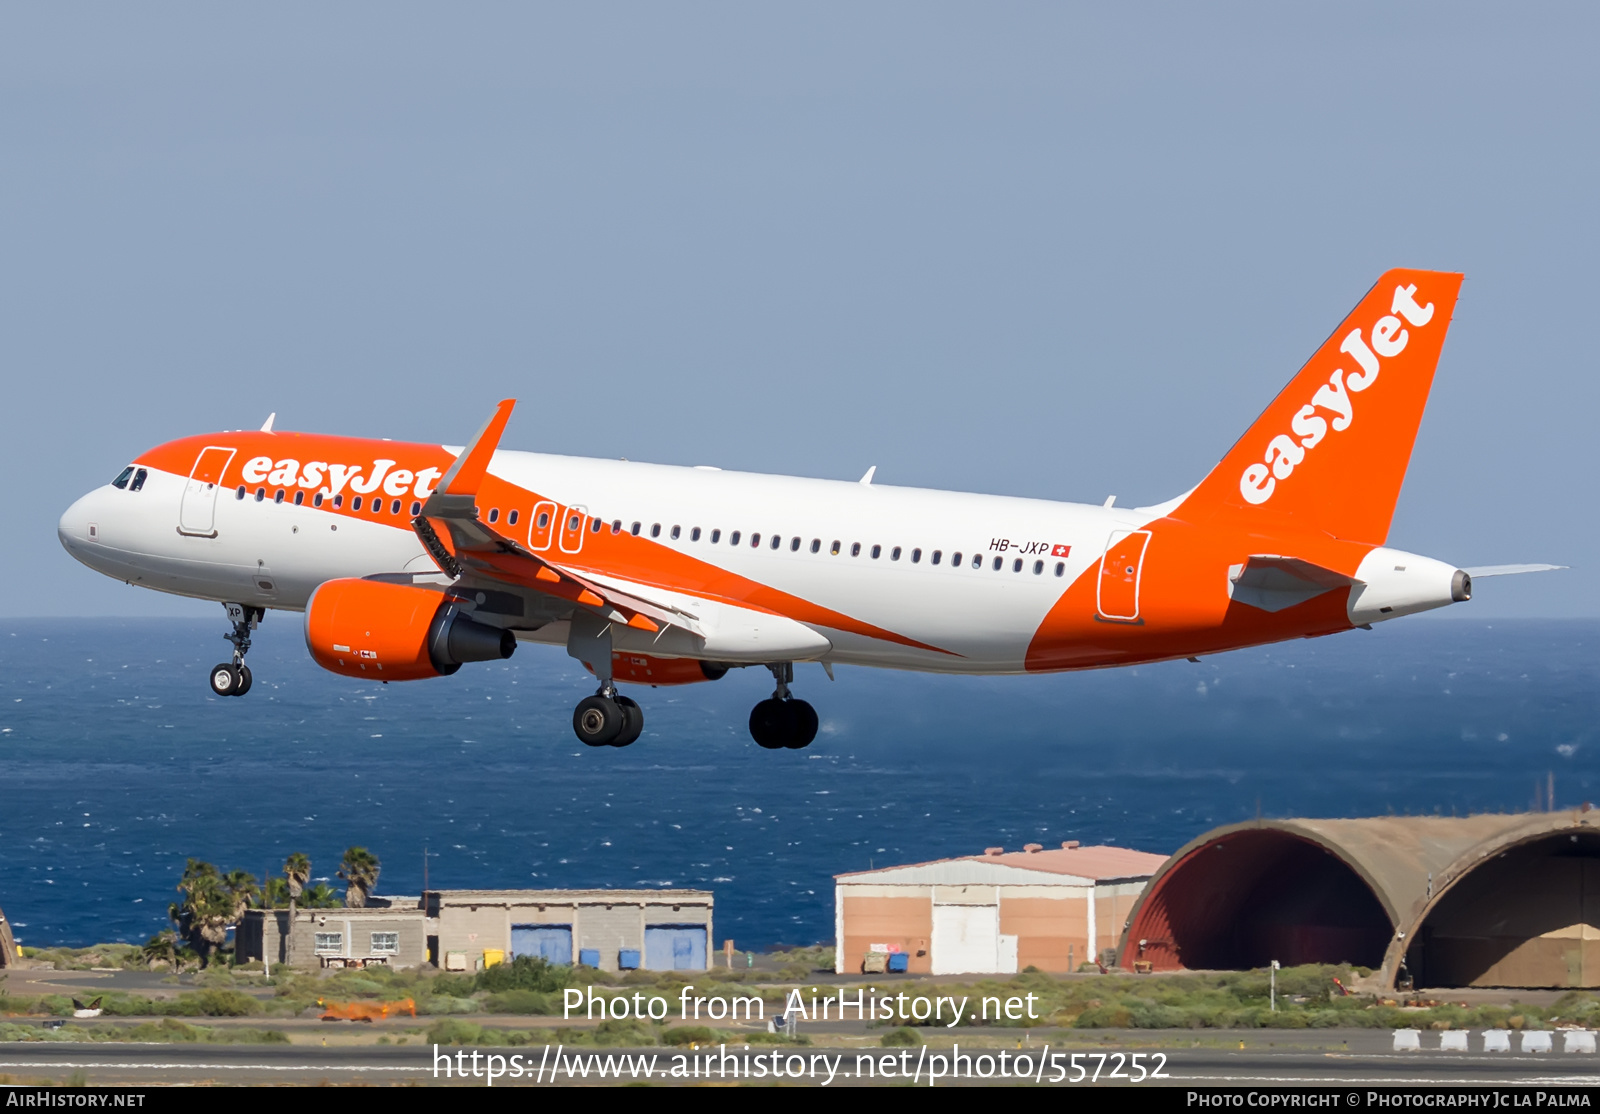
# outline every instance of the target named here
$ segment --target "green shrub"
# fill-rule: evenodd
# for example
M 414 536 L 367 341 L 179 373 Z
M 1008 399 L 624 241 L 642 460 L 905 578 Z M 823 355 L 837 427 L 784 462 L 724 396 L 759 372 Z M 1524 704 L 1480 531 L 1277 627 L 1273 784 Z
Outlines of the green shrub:
M 719 1034 L 710 1028 L 702 1026 L 682 1026 L 668 1029 L 662 1035 L 663 1043 L 673 1046 L 686 1046 L 690 1044 L 713 1044 L 719 1042 Z
M 884 1047 L 918 1046 L 922 1044 L 922 1039 L 915 1029 L 908 1027 L 899 1027 L 884 1034 L 880 1040 L 880 1045 Z
M 220 988 L 208 988 L 192 994 L 181 995 L 180 1000 L 192 1003 L 197 1013 L 204 1016 L 221 1017 L 235 1017 L 251 1015 L 262 1011 L 262 1005 L 256 998 L 237 990 Z
M 636 1046 L 656 1044 L 655 1032 L 648 1026 L 635 1020 L 608 1020 L 600 1023 L 594 1030 L 594 1041 L 597 1045 L 608 1046 Z
M 447 1018 L 436 1022 L 427 1029 L 426 1038 L 431 1044 L 448 1045 L 468 1045 L 481 1044 L 485 1031 L 478 1025 L 452 1018 Z
M 417 1002 L 418 1013 L 436 1015 L 476 1013 L 484 1007 L 474 998 L 459 998 L 446 995 L 436 995 L 422 999 Z
M 553 1013 L 556 1000 L 554 995 L 532 990 L 512 989 L 488 995 L 483 1003 L 483 1008 L 492 1013 L 529 1015 L 548 1015 Z
M 474 982 L 474 990 L 496 992 L 518 990 L 550 993 L 565 989 L 573 980 L 572 967 L 553 965 L 541 957 L 516 956 L 508 963 L 501 963 L 477 973 Z

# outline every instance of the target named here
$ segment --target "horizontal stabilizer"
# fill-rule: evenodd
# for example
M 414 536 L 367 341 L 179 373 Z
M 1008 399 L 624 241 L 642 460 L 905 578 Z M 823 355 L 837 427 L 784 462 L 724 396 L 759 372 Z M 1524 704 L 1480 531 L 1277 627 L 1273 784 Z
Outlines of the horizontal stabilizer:
M 1496 576 L 1560 570 L 1569 567 L 1550 564 L 1508 564 L 1488 566 L 1469 567 L 1462 570 L 1474 579 Z
M 1266 554 L 1251 555 L 1246 563 L 1230 566 L 1228 587 L 1231 600 L 1269 612 L 1277 612 L 1310 600 L 1330 590 L 1355 584 L 1355 579 L 1299 558 Z

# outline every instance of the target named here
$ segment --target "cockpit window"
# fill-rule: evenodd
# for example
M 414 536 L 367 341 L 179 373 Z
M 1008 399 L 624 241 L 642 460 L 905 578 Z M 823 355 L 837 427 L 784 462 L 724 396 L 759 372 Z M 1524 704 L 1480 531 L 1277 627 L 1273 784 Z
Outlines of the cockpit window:
M 130 485 L 129 490 L 133 492 L 141 491 L 148 477 L 148 471 L 144 468 L 139 468 L 136 473 Z
M 130 465 L 120 472 L 118 476 L 112 481 L 112 486 L 122 490 L 126 488 L 130 478 L 134 472 L 134 467 Z

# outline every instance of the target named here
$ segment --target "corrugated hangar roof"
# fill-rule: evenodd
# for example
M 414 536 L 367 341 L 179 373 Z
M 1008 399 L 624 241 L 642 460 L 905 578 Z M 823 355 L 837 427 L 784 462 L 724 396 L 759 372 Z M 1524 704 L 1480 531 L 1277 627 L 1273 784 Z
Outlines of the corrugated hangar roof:
M 1165 856 L 1112 846 L 1096 846 L 1030 850 L 968 856 L 836 875 L 838 882 L 896 885 L 1046 884 L 1086 886 L 1101 883 L 1142 880 L 1151 876 L 1168 860 Z

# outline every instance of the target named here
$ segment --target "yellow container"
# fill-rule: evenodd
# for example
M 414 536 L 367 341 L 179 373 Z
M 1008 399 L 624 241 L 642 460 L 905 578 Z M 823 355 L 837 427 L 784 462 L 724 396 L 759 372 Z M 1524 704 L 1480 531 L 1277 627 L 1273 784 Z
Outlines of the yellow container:
M 483 953 L 484 967 L 486 969 L 503 963 L 505 958 L 505 953 L 503 949 L 485 949 Z

